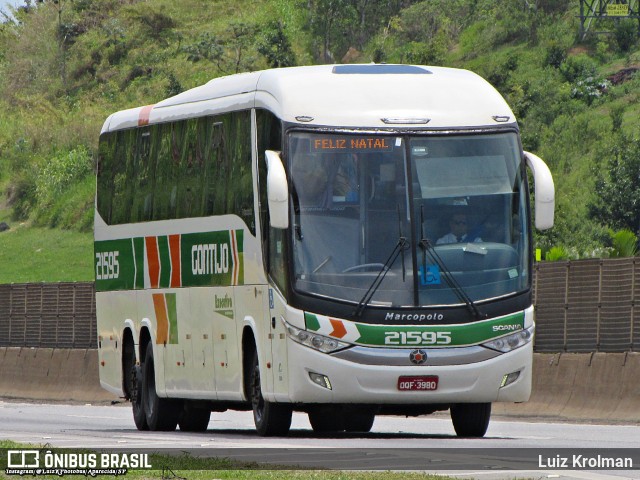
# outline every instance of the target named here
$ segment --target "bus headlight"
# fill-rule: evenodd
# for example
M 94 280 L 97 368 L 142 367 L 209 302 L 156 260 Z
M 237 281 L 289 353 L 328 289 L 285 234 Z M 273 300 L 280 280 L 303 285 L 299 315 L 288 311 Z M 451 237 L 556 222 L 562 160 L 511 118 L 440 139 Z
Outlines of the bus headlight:
M 525 345 L 532 341 L 535 327 L 533 325 L 527 329 L 521 330 L 512 334 L 482 344 L 482 346 L 505 353 L 512 351 Z
M 328 337 L 304 330 L 302 330 L 285 323 L 286 330 L 289 337 L 296 342 L 324 353 L 329 353 L 349 347 L 351 345 L 332 338 Z

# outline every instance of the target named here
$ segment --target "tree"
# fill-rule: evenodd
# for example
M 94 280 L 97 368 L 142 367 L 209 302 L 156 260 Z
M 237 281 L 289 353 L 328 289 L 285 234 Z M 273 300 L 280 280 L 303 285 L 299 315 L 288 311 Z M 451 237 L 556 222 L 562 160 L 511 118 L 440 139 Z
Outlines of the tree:
M 251 71 L 255 59 L 247 55 L 254 38 L 257 28 L 255 25 L 237 21 L 230 23 L 226 31 L 227 37 L 226 45 L 229 51 L 230 62 L 231 66 L 229 69 L 232 73 L 238 73 L 242 71 Z
M 260 39 L 258 42 L 257 49 L 259 53 L 266 57 L 269 66 L 274 68 L 294 66 L 296 64 L 295 55 L 293 51 L 289 40 L 285 33 L 282 22 L 271 22 L 266 26 Z
M 606 169 L 596 170 L 595 194 L 596 198 L 589 206 L 589 215 L 606 225 L 618 229 L 628 229 L 634 232 L 640 231 L 640 138 L 630 140 L 621 135 L 618 142 L 608 151 L 609 158 Z
M 321 43 L 318 50 L 320 59 L 325 63 L 333 63 L 336 58 L 341 58 L 344 53 L 348 50 L 350 42 L 348 36 L 350 31 L 356 23 L 357 14 L 350 0 L 309 0 L 308 5 L 310 14 L 309 19 L 309 26 L 312 36 Z
M 614 258 L 629 257 L 635 256 L 637 252 L 637 248 L 638 238 L 633 232 L 627 229 L 616 231 L 609 229 L 609 234 L 611 242 L 611 254 L 610 256 Z

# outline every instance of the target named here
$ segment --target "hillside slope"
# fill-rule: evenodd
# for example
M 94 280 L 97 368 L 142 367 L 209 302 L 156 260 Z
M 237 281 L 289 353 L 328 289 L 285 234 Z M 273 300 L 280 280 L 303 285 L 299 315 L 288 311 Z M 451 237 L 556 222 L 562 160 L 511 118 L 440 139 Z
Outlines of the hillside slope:
M 608 227 L 637 229 L 640 221 L 640 199 L 637 207 L 630 193 L 635 187 L 608 173 L 634 155 L 634 139 L 640 138 L 640 83 L 637 21 L 622 21 L 598 26 L 613 32 L 609 35 L 589 35 L 579 42 L 578 0 L 522 0 L 507 2 L 496 0 L 257 0 L 249 3 L 226 0 L 74 0 L 55 2 L 48 0 L 34 6 L 29 1 L 0 24 L 0 217 L 12 227 L 0 236 L 5 258 L 18 258 L 6 248 L 31 248 L 20 234 L 39 238 L 63 228 L 78 239 L 73 256 L 86 259 L 87 267 L 56 276 L 55 280 L 91 280 L 92 262 L 90 235 L 93 214 L 94 172 L 98 135 L 104 119 L 113 111 L 155 102 L 221 75 L 278 66 L 333 62 L 397 62 L 470 68 L 489 80 L 506 97 L 520 121 L 525 149 L 539 154 L 552 168 L 557 190 L 557 224 L 552 231 L 536 237 L 536 246 L 545 250 L 561 245 L 572 258 L 607 255 Z M 52 257 L 49 271 L 66 272 L 61 266 L 71 263 L 67 254 Z M 19 280 L 47 280 L 32 267 Z M 623 214 L 608 208 L 611 194 L 621 201 Z M 15 274 L 0 268 L 0 283 L 16 281 Z

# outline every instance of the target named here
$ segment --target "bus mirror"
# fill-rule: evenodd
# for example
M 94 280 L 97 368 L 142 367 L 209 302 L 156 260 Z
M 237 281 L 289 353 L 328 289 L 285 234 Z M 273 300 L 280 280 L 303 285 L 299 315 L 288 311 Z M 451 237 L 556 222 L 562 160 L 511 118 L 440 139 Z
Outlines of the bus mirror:
M 278 153 L 274 151 L 267 150 L 265 153 L 267 164 L 267 193 L 271 227 L 281 229 L 285 229 L 289 227 L 288 206 L 288 185 L 284 167 Z
M 535 200 L 535 225 L 538 230 L 545 230 L 551 228 L 554 223 L 555 191 L 553 179 L 550 170 L 544 161 L 532 153 L 524 152 L 527 165 L 531 170 L 533 174 L 535 184 L 534 188 Z

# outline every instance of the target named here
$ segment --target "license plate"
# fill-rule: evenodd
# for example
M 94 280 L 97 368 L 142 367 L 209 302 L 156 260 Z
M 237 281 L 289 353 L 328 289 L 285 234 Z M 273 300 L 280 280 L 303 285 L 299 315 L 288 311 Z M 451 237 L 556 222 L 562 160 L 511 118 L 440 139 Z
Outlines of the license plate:
M 432 391 L 437 390 L 439 377 L 437 376 L 401 376 L 398 380 L 398 390 L 403 391 Z

